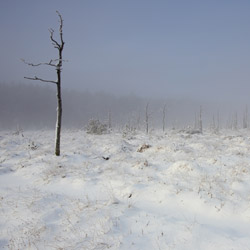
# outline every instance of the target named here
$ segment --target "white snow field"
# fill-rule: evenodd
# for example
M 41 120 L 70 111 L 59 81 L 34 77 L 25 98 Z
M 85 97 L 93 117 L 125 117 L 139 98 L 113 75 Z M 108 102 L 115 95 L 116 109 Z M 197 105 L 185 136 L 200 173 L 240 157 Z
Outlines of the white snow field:
M 231 131 L 223 130 L 217 134 L 207 131 L 202 134 L 190 134 L 184 131 L 169 131 L 165 134 L 156 131 L 148 135 L 138 132 L 134 134 L 113 133 L 104 135 L 90 135 L 83 131 L 64 131 L 62 135 L 61 157 L 54 156 L 54 131 L 33 131 L 16 134 L 9 132 L 0 132 L 0 249 L 121 249 L 125 250 L 180 249 L 223 250 L 236 249 L 243 250 L 250 249 L 250 130 Z

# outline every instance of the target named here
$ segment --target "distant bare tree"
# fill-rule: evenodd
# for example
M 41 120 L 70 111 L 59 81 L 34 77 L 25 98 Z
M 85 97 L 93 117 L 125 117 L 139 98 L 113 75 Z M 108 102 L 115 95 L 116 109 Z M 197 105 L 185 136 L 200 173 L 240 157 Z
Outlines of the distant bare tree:
M 201 134 L 202 132 L 202 107 L 200 106 L 199 112 L 196 112 L 195 110 L 194 117 L 195 121 L 194 122 L 194 130 L 196 130 L 200 132 Z
M 112 123 L 111 112 L 109 109 L 108 114 L 108 128 L 111 129 L 112 127 Z
M 165 104 L 163 108 L 163 112 L 162 123 L 162 127 L 164 133 L 165 131 L 166 120 L 165 122 L 166 115 L 166 109 L 167 105 Z
M 56 59 L 52 59 L 47 63 L 37 63 L 39 64 L 28 63 L 24 60 L 22 59 L 23 62 L 29 65 L 34 67 L 44 65 L 50 66 L 55 68 L 57 73 L 57 79 L 56 81 L 43 79 L 36 76 L 32 77 L 24 77 L 25 79 L 32 80 L 37 80 L 43 82 L 51 83 L 56 84 L 57 90 L 57 111 L 56 132 L 55 153 L 56 157 L 60 155 L 60 144 L 61 130 L 62 112 L 62 108 L 61 87 L 61 76 L 62 64 L 63 60 L 62 57 L 62 53 L 64 48 L 63 31 L 63 20 L 61 15 L 57 10 L 56 12 L 58 15 L 60 24 L 59 29 L 60 40 L 59 42 L 54 39 L 54 31 L 51 27 L 49 30 L 50 34 L 50 39 L 52 43 L 52 44 L 58 51 L 58 58 Z
M 244 129 L 248 128 L 248 106 L 246 106 L 243 116 L 243 127 Z
M 232 127 L 235 131 L 236 130 L 238 129 L 238 115 L 237 111 L 236 111 L 233 117 L 233 122 Z
M 220 119 L 221 121 L 220 116 L 220 112 L 218 108 L 217 113 L 217 125 L 216 129 L 218 133 L 220 129 Z
M 148 134 L 149 130 L 149 112 L 148 114 L 149 103 L 146 104 L 145 117 L 146 130 L 146 134 Z
M 215 119 L 215 115 L 213 113 L 212 120 L 211 129 L 214 131 L 216 131 Z
M 195 119 L 194 124 L 194 129 L 195 131 L 198 127 L 197 114 L 197 113 L 195 110 L 194 117 L 194 121 Z
M 136 118 L 137 125 L 137 129 L 140 130 L 140 120 L 141 122 L 140 112 L 138 112 L 137 119 Z
M 219 132 L 220 126 L 220 114 L 218 109 L 217 111 L 217 115 L 213 114 L 212 119 L 211 130 L 212 128 L 213 132 L 217 132 L 215 133 Z
M 199 130 L 201 134 L 203 130 L 202 114 L 202 106 L 200 106 L 200 110 L 199 119 Z

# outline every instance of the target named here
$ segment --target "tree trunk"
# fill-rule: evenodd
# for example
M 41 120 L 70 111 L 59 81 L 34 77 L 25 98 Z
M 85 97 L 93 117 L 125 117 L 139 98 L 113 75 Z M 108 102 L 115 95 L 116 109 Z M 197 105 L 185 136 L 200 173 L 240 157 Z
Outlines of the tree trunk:
M 62 112 L 62 107 L 61 88 L 61 77 L 62 59 L 62 52 L 64 44 L 64 43 L 61 37 L 62 44 L 59 48 L 58 50 L 59 52 L 59 60 L 58 62 L 56 72 L 57 70 L 57 113 L 56 132 L 56 137 L 55 148 L 55 152 L 56 156 L 60 156 L 60 144 L 61 130 Z M 62 31 L 60 27 L 60 33 L 62 38 Z
M 60 72 L 57 72 L 58 77 L 57 92 L 57 113 L 56 130 L 56 137 L 55 148 L 55 152 L 56 156 L 60 156 L 60 144 L 61 130 L 62 112 L 62 107 L 61 90 L 61 85 L 60 70 L 57 70 Z

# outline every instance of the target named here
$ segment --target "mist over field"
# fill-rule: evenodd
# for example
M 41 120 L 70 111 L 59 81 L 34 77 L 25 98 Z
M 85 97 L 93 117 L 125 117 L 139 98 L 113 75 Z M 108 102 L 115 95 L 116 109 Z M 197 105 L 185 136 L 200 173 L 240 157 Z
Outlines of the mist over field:
M 220 124 L 221 128 L 233 128 L 233 122 L 237 113 L 238 128 L 242 128 L 247 105 L 243 103 L 229 102 L 213 102 L 190 99 L 173 99 L 169 98 L 163 99 L 140 97 L 132 94 L 128 95 L 116 95 L 109 93 L 101 92 L 79 91 L 65 89 L 62 94 L 63 96 L 63 128 L 68 129 L 84 129 L 91 119 L 99 120 L 103 123 L 107 124 L 110 116 L 113 129 L 123 130 L 127 126 L 139 130 L 145 131 L 145 125 L 146 105 L 148 104 L 150 130 L 162 129 L 163 110 L 165 106 L 165 124 L 167 129 L 195 129 L 201 107 L 204 128 L 209 129 L 220 119 Z M 56 90 L 50 86 L 37 84 L 0 84 L 0 103 L 1 107 L 0 112 L 0 129 L 10 129 L 14 130 L 18 129 L 54 129 L 56 120 Z
M 0 30 L 5 35 L 1 36 L 0 85 L 0 129 L 19 127 L 27 128 L 53 128 L 55 123 L 56 101 L 55 87 L 50 83 L 33 82 L 23 78 L 36 76 L 53 81 L 56 77 L 55 69 L 45 65 L 34 67 L 23 63 L 20 58 L 32 63 L 47 63 L 58 55 L 50 40 L 48 28 L 53 28 L 56 40 L 58 37 L 58 23 L 56 9 L 61 12 L 64 22 L 63 33 L 65 44 L 63 52 L 62 80 L 63 106 L 63 128 L 84 126 L 92 118 L 105 121 L 110 111 L 114 125 L 121 126 L 131 123 L 139 128 L 143 126 L 146 103 L 149 103 L 151 115 L 151 130 L 161 126 L 161 111 L 166 103 L 168 107 L 168 127 L 194 126 L 195 118 L 201 106 L 203 107 L 203 118 L 207 128 L 218 113 L 224 122 L 224 127 L 231 127 L 230 122 L 237 113 L 240 128 L 246 107 L 250 103 L 249 93 L 250 43 L 249 18 L 250 4 L 246 1 L 217 1 L 201 2 L 196 0 L 186 1 L 128 1 L 118 2 L 113 0 L 101 1 L 76 1 L 72 4 L 66 1 L 40 2 L 26 1 L 0 1 Z

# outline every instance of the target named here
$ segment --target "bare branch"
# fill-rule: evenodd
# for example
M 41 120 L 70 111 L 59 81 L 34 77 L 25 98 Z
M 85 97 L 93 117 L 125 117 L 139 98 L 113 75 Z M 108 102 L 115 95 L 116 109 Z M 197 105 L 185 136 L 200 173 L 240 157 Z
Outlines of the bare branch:
M 60 21 L 59 34 L 60 32 L 61 47 L 59 48 L 63 49 L 64 45 L 63 36 L 63 20 L 61 15 L 59 11 L 56 11 L 57 15 L 58 14 Z
M 56 81 L 41 79 L 43 78 L 39 78 L 35 76 L 36 77 L 30 78 L 32 77 L 24 77 L 25 79 L 32 80 L 36 80 L 49 83 L 58 84 Z
M 53 44 L 55 48 L 60 49 L 60 45 L 53 37 L 54 31 L 51 27 L 49 30 L 50 34 L 50 38 L 52 42 L 52 44 Z
M 27 62 L 23 59 L 20 60 L 22 61 L 26 64 L 30 66 L 36 67 L 37 66 L 46 65 L 50 66 L 57 67 L 57 65 L 52 63 L 53 62 L 59 61 L 57 60 L 59 59 L 52 60 L 52 59 L 47 63 L 41 63 L 35 64 Z

